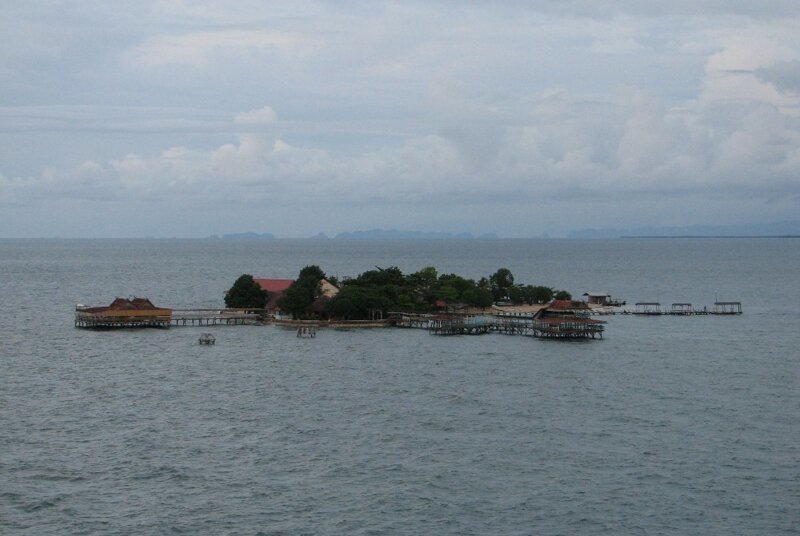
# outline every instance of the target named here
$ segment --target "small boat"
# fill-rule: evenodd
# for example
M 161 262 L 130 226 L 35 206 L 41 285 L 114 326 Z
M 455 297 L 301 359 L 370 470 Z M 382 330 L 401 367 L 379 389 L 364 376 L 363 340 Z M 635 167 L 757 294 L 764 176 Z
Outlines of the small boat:
M 211 345 L 215 344 L 215 337 L 210 333 L 203 333 L 199 338 L 199 343 L 202 345 Z

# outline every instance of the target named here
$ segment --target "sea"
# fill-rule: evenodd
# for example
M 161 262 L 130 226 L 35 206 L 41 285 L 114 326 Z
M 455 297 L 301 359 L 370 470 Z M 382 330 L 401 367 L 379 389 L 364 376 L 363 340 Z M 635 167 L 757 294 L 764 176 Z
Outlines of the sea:
M 259 534 L 541 535 L 604 534 L 788 535 L 800 533 L 800 238 L 634 238 L 601 240 L 156 240 L 0 240 L 0 535 Z M 106 331 L 79 330 L 72 324 L 75 304 L 106 305 L 119 296 L 147 297 L 159 306 L 178 308 L 222 307 L 224 293 L 240 274 L 289 279 L 310 263 L 341 279 L 378 267 L 397 266 L 407 274 L 431 265 L 440 272 L 479 278 L 508 267 L 518 283 L 550 286 L 580 296 L 585 292 L 605 292 L 628 302 L 690 303 L 711 308 L 715 301 L 741 301 L 744 314 L 727 316 L 608 316 L 604 340 L 559 341 L 497 334 L 443 337 L 411 329 L 321 329 L 315 338 L 297 338 L 295 331 L 275 326 L 228 326 Z M 217 344 L 201 347 L 198 336 L 211 330 Z

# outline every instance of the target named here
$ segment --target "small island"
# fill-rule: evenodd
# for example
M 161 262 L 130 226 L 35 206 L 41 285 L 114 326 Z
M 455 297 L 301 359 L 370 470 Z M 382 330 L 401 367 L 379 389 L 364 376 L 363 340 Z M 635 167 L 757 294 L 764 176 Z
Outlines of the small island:
M 477 281 L 454 274 L 439 274 L 435 268 L 430 266 L 406 275 L 397 267 L 379 268 L 340 281 L 327 276 L 321 268 L 312 264 L 302 269 L 296 280 L 255 278 L 247 273 L 240 276 L 226 294 L 226 306 L 230 308 L 264 308 L 264 321 L 297 327 L 299 337 L 309 325 L 326 325 L 336 327 L 363 327 L 392 326 L 428 329 L 432 334 L 445 335 L 481 334 L 493 332 L 548 338 L 602 338 L 604 322 L 589 318 L 590 308 L 585 301 L 572 301 L 570 293 L 542 285 L 517 284 L 510 270 L 502 267 L 489 277 L 482 277 Z
M 269 318 L 277 320 L 294 320 L 373 321 L 383 319 L 390 313 L 407 313 L 420 314 L 439 313 L 462 314 L 486 314 L 504 307 L 506 311 L 513 307 L 528 306 L 527 311 L 532 312 L 553 300 L 572 300 L 569 292 L 542 285 L 517 284 L 509 268 L 500 268 L 492 275 L 475 280 L 455 274 L 439 274 L 436 268 L 430 266 L 406 275 L 397 267 L 379 268 L 369 270 L 355 277 L 339 280 L 326 274 L 319 266 L 311 265 L 303 268 L 295 280 L 254 278 L 251 274 L 242 274 L 226 293 L 225 303 L 228 308 L 263 308 Z
M 587 301 L 573 301 L 569 292 L 542 285 L 518 284 L 509 269 L 501 268 L 491 275 L 475 280 L 455 274 L 439 274 L 436 268 L 430 266 L 406 275 L 398 267 L 377 268 L 342 280 L 327 275 L 319 266 L 309 265 L 301 269 L 296 279 L 255 278 L 249 274 L 239 276 L 225 294 L 225 309 L 168 309 L 156 307 L 146 298 L 117 298 L 111 305 L 102 307 L 76 306 L 75 327 L 95 329 L 189 326 L 275 324 L 296 328 L 298 337 L 314 337 L 318 326 L 341 328 L 394 326 L 426 329 L 437 335 L 480 334 L 493 332 L 551 338 L 602 338 L 604 321 L 589 318 L 591 310 Z M 209 334 L 200 343 L 211 344 Z

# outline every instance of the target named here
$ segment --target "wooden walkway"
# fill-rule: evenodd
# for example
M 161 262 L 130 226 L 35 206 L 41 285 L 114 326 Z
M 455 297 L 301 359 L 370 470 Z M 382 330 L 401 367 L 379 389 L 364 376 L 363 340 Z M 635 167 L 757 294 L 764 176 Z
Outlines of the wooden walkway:
M 139 317 L 133 316 L 99 316 L 76 313 L 74 323 L 76 328 L 104 330 L 108 329 L 133 328 L 163 328 L 165 329 L 170 327 L 170 316 L 143 316 Z
M 741 302 L 715 302 L 712 307 L 703 306 L 702 308 L 695 307 L 690 303 L 672 303 L 670 308 L 663 307 L 659 302 L 637 302 L 633 311 L 625 310 L 615 314 L 626 314 L 650 316 L 672 315 L 677 316 L 718 315 L 738 315 L 743 313 Z
M 111 314 L 98 316 L 77 311 L 75 317 L 75 327 L 90 329 L 147 328 L 162 328 L 166 329 L 172 326 L 204 326 L 257 324 L 261 322 L 262 313 L 251 310 L 229 309 L 174 309 L 171 315 L 161 315 L 157 316 L 139 315 L 115 316 Z
M 260 310 L 236 309 L 173 309 L 170 325 L 178 327 L 187 326 L 206 326 L 229 325 L 248 325 L 257 324 L 261 322 L 263 315 Z
M 452 316 L 440 315 L 406 314 L 402 313 L 395 317 L 395 325 L 399 327 L 426 329 L 432 334 L 449 336 L 460 335 L 481 335 L 490 333 L 541 338 L 575 339 L 580 338 L 603 338 L 604 326 L 602 322 L 579 318 L 568 321 L 561 319 L 555 323 L 552 319 L 535 319 L 529 315 L 512 316 L 474 315 L 460 315 Z

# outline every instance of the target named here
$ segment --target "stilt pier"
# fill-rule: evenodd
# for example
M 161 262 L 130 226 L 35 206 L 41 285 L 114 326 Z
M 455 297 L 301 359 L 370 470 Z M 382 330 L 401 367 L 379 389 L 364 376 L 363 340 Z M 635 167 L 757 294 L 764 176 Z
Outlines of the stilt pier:
M 671 315 L 676 316 L 717 315 L 738 315 L 743 313 L 741 302 L 736 301 L 724 302 L 716 301 L 711 309 L 707 306 L 697 307 L 690 303 L 672 303 L 668 309 L 657 302 L 636 302 L 634 310 L 624 310 L 620 312 L 610 312 L 606 311 L 592 314 L 625 314 L 651 316 Z
M 603 338 L 604 326 L 603 322 L 585 317 L 573 318 L 536 318 L 529 316 L 460 315 L 420 315 L 399 313 L 394 316 L 396 326 L 411 328 L 424 329 L 435 335 L 481 335 L 490 333 L 541 338 L 573 339 L 580 338 Z
M 263 317 L 263 310 L 257 309 L 173 309 L 170 321 L 170 325 L 175 326 L 206 326 L 229 325 L 250 325 L 260 323 Z

